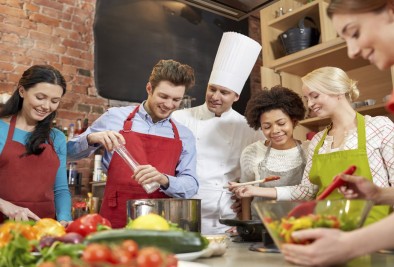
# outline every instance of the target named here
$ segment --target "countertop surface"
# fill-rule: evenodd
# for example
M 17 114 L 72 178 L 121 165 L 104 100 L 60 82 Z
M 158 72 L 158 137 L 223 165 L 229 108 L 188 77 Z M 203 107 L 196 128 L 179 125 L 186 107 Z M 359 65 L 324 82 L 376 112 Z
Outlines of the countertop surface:
M 267 267 L 292 266 L 292 267 L 296 266 L 285 261 L 281 253 L 266 253 L 248 250 L 253 243 L 240 243 L 230 242 L 225 254 L 223 256 L 206 258 L 200 258 L 194 261 L 212 267 L 262 267 L 262 266 Z M 367 267 L 394 266 L 394 254 L 373 253 L 373 254 L 364 256 L 353 260 L 342 266 L 353 267 Z

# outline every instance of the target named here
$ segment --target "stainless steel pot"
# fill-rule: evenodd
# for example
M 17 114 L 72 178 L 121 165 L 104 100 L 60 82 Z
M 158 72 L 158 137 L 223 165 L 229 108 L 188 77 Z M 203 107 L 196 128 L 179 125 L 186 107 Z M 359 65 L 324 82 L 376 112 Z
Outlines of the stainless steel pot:
M 201 232 L 201 199 L 178 199 L 170 198 L 168 199 L 151 199 L 129 200 L 127 202 L 127 212 L 128 218 L 134 219 L 142 215 L 153 213 L 160 215 L 170 222 L 178 224 L 182 229 L 194 232 Z

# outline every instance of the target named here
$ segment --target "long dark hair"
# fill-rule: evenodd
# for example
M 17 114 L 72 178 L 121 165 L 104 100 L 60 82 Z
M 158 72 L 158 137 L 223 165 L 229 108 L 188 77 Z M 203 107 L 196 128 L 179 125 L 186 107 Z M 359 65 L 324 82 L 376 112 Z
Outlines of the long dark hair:
M 22 87 L 27 91 L 31 88 L 40 83 L 48 83 L 61 86 L 63 90 L 63 96 L 66 91 L 66 82 L 62 74 L 55 68 L 49 65 L 34 65 L 24 72 L 18 83 L 17 88 L 9 99 L 0 110 L 0 118 L 16 115 L 21 110 L 23 103 L 23 99 L 19 93 L 19 88 Z M 47 142 L 52 143 L 50 139 L 51 125 L 52 121 L 56 116 L 56 111 L 54 111 L 43 120 L 38 122 L 33 131 L 29 136 L 25 146 L 26 148 L 26 155 L 34 154 L 38 155 L 42 153 L 44 149 L 41 145 Z

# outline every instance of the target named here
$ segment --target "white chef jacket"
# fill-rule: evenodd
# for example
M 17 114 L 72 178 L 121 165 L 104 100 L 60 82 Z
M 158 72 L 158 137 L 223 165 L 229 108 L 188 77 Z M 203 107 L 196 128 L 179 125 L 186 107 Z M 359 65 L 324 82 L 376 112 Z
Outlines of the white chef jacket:
M 172 118 L 189 128 L 193 133 L 196 139 L 197 161 L 197 175 L 200 185 L 198 192 L 193 198 L 202 199 L 202 234 L 214 234 L 223 233 L 231 227 L 219 223 L 219 218 L 232 219 L 237 215 L 231 210 L 231 193 L 222 187 L 230 181 L 237 181 L 240 177 L 240 159 L 243 149 L 250 144 L 263 139 L 262 132 L 250 128 L 245 118 L 237 112 L 232 109 L 222 114 L 221 117 L 215 117 L 215 114 L 209 111 L 206 104 L 192 108 L 180 110 L 173 112 Z

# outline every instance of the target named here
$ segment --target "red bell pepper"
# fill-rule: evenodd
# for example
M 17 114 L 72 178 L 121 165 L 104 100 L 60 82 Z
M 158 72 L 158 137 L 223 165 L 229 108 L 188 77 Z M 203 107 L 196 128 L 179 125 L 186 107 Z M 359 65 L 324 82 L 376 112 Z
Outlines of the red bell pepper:
M 81 217 L 69 224 L 66 229 L 66 233 L 73 232 L 77 233 L 85 237 L 91 233 L 96 232 L 97 232 L 100 225 L 104 227 L 109 229 L 111 228 L 111 224 L 108 219 L 105 218 L 98 214 L 88 214 Z

